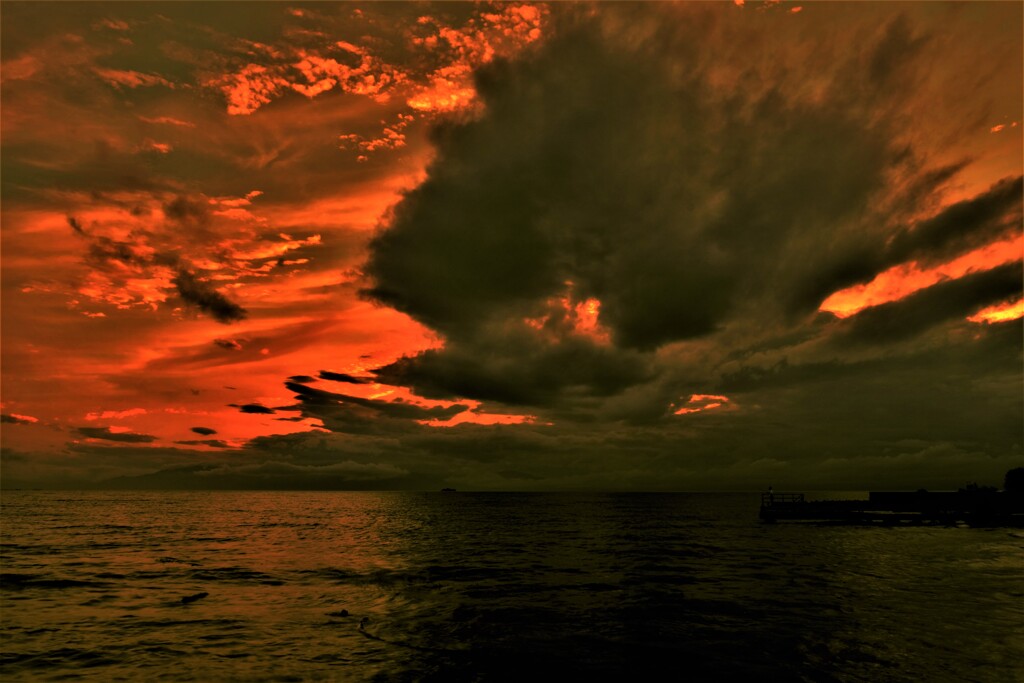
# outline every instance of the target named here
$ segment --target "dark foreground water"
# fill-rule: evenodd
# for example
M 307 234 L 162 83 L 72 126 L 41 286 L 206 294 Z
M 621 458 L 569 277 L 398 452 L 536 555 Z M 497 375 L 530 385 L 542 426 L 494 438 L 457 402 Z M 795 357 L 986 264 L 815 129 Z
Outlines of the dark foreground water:
M 2 680 L 378 680 L 492 681 L 499 680 L 1015 681 L 1024 670 L 1024 532 L 1004 529 L 828 527 L 758 523 L 756 495 L 648 494 L 569 495 L 444 493 L 134 492 L 105 493 L 7 492 L 2 494 L 1 671 Z M 183 605 L 183 596 L 208 595 Z

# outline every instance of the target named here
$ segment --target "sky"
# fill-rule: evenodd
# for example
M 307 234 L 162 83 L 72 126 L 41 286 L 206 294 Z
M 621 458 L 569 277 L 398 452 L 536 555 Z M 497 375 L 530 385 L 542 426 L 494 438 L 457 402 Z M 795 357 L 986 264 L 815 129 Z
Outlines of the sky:
M 233 489 L 732 490 L 955 488 L 970 481 L 999 484 L 1006 469 L 1024 464 L 1022 348 L 1022 4 L 750 2 L 709 3 L 328 3 L 226 2 L 2 3 L 0 101 L 3 487 Z

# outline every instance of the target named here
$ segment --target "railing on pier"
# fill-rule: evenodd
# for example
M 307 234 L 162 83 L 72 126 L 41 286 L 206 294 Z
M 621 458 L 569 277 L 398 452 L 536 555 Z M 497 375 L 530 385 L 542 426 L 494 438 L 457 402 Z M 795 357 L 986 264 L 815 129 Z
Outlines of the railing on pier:
M 804 493 L 780 493 L 768 492 L 761 494 L 761 507 L 764 508 L 782 504 L 790 504 L 805 503 Z

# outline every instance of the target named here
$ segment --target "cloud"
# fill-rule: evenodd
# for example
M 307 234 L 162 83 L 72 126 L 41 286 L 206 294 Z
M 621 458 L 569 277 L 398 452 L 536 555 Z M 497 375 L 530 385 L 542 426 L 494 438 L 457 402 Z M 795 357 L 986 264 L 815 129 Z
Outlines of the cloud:
M 285 386 L 295 393 L 304 407 L 304 414 L 315 417 L 337 417 L 337 412 L 330 408 L 336 406 L 364 409 L 386 417 L 407 420 L 447 419 L 467 410 L 469 406 L 461 404 L 427 407 L 400 401 L 385 401 L 326 391 L 318 389 L 294 382 L 286 382 Z
M 150 74 L 129 70 L 120 70 L 95 68 L 95 73 L 106 82 L 117 88 L 133 88 L 159 86 L 174 88 L 174 84 L 161 76 L 154 74 Z
M 1021 219 L 1022 192 L 1024 192 L 1024 178 L 1019 176 L 1015 178 L 1005 178 L 996 183 L 986 192 L 975 197 L 952 204 L 934 216 L 915 225 L 893 236 L 888 245 L 884 266 L 919 258 L 934 262 L 939 259 L 948 258 L 993 241 L 1019 228 Z
M 194 433 L 206 436 L 212 435 L 217 433 L 217 431 L 213 429 L 205 427 L 192 427 L 191 430 Z
M 269 485 L 277 489 L 315 490 L 336 489 L 352 490 L 379 488 L 383 486 L 407 486 L 415 481 L 406 470 L 391 464 L 347 460 L 331 463 L 294 463 L 280 460 L 266 459 L 259 462 L 213 464 L 207 461 L 173 466 L 152 472 L 112 477 L 100 483 L 102 488 L 176 489 L 197 490 L 266 489 Z
M 242 345 L 239 341 L 231 339 L 218 338 L 213 340 L 214 344 L 222 348 L 229 350 L 237 351 L 243 349 Z
M 250 414 L 273 414 L 277 411 L 273 409 L 256 403 L 253 403 L 240 405 L 230 404 L 234 407 L 239 408 L 240 412 Z
M 247 310 L 231 301 L 208 282 L 199 278 L 185 266 L 176 249 L 157 249 L 142 237 L 134 241 L 113 238 L 102 234 L 86 233 L 78 218 L 69 215 L 67 222 L 76 232 L 90 240 L 86 260 L 97 272 L 99 279 L 78 290 L 79 294 L 117 303 L 119 307 L 125 307 L 134 298 L 131 294 L 115 291 L 131 287 L 141 289 L 140 303 L 153 307 L 166 300 L 165 288 L 173 287 L 185 303 L 196 307 L 224 324 L 247 318 Z M 201 204 L 179 196 L 163 208 L 171 220 L 187 226 L 193 223 L 205 224 L 207 215 Z
M 247 315 L 246 310 L 223 295 L 209 284 L 200 280 L 191 272 L 181 268 L 172 281 L 182 299 L 187 303 L 195 306 L 204 312 L 210 314 L 217 322 L 230 323 L 245 319 Z
M 199 445 L 225 449 L 233 446 L 222 440 L 216 439 L 206 439 L 204 440 L 188 440 L 176 441 L 175 444 L 188 445 Z
M 20 411 L 47 415 L 47 428 L 5 430 L 5 481 L 110 482 L 112 486 L 359 488 L 754 488 L 766 485 L 956 486 L 1020 457 L 1020 325 L 980 325 L 963 320 L 1005 291 L 1012 299 L 1018 260 L 976 259 L 955 271 L 938 266 L 1020 231 L 1019 102 L 1020 8 L 1006 4 L 817 6 L 795 17 L 779 5 L 763 13 L 701 3 L 622 3 L 478 6 L 384 4 L 333 12 L 254 4 L 242 23 L 233 12 L 94 8 L 50 22 L 28 4 L 4 12 L 4 314 L 5 394 Z M 181 408 L 170 427 L 182 435 L 197 422 L 217 429 L 171 448 L 104 440 L 67 443 L 60 423 L 111 406 L 144 406 L 129 435 Z M 846 311 L 844 320 L 818 309 L 838 290 L 890 271 L 903 284 Z M 216 322 L 240 319 L 243 304 L 251 319 L 230 338 Z M 75 369 L 53 393 L 53 358 Z M 489 415 L 527 419 L 525 424 L 470 424 Z M 105 17 L 130 30 L 87 30 Z M 295 400 L 282 401 L 283 377 Z
M 132 408 L 124 410 L 118 411 L 111 410 L 87 413 L 84 418 L 89 421 L 102 420 L 110 420 L 114 419 L 118 420 L 141 415 L 145 415 L 148 411 L 143 408 Z
M 826 263 L 806 284 L 797 301 L 804 306 L 818 305 L 830 294 L 859 283 L 867 283 L 888 268 L 913 261 L 920 265 L 936 265 L 961 254 L 984 246 L 1014 233 L 1021 222 L 1022 177 L 1004 178 L 979 195 L 947 206 L 934 215 L 906 226 L 898 226 L 888 238 L 842 254 Z
M 903 299 L 869 308 L 844 321 L 840 338 L 848 342 L 886 344 L 921 333 L 940 323 L 951 320 L 963 320 L 971 313 L 990 304 L 1007 299 L 1012 295 L 1020 295 L 1022 288 L 1021 276 L 1022 264 L 1018 262 L 977 273 L 970 274 L 958 279 L 942 282 Z
M 490 64 L 477 72 L 476 87 L 485 109 L 479 118 L 442 125 L 435 132 L 436 156 L 423 183 L 406 194 L 373 240 L 365 271 L 372 281 L 364 295 L 404 312 L 442 335 L 446 345 L 377 369 L 378 380 L 408 386 L 425 396 L 490 400 L 519 405 L 587 404 L 651 380 L 655 354 L 668 345 L 714 337 L 729 326 L 755 319 L 768 328 L 809 312 L 818 304 L 803 295 L 836 253 L 844 260 L 881 236 L 875 208 L 888 198 L 887 177 L 908 170 L 907 151 L 897 140 L 896 122 L 851 105 L 848 89 L 876 87 L 858 56 L 816 76 L 824 81 L 814 98 L 772 64 L 752 64 L 741 53 L 718 54 L 711 45 L 739 38 L 744 30 L 717 12 L 663 7 L 616 7 L 594 15 L 568 10 L 558 14 L 555 33 L 530 59 Z M 585 337 L 571 324 L 547 324 L 541 332 L 530 328 L 530 320 L 567 321 L 565 312 L 594 301 L 606 340 Z M 880 45 L 897 39 L 885 32 L 877 37 L 881 61 L 912 60 L 914 51 Z M 699 27 L 713 27 L 715 41 L 698 41 Z M 615 36 L 613 26 L 631 25 L 629 35 Z
M 183 195 L 179 195 L 163 205 L 163 213 L 170 219 L 183 226 L 194 226 L 201 227 L 205 226 L 210 222 L 212 213 L 209 203 Z
M 0 413 L 0 423 L 17 424 L 23 425 L 37 423 L 39 420 L 35 417 L 24 415 L 4 413 Z
M 894 87 L 906 83 L 907 70 L 914 57 L 918 55 L 929 40 L 928 35 L 913 35 L 914 31 L 905 14 L 899 14 L 889 22 L 881 39 L 875 45 L 869 56 L 868 74 L 872 82 L 882 87 Z
M 381 103 L 398 100 L 413 110 L 426 113 L 458 111 L 474 105 L 472 67 L 496 58 L 511 56 L 541 38 L 545 7 L 523 4 L 466 13 L 439 6 L 427 8 L 362 8 L 357 12 L 343 12 L 333 18 L 306 13 L 277 17 L 277 21 L 291 27 L 276 45 L 244 50 L 244 59 L 225 64 L 226 70 L 209 74 L 200 85 L 221 93 L 229 116 L 249 116 L 294 92 L 313 100 L 335 90 Z M 344 136 L 367 147 L 395 147 L 400 134 L 394 131 L 369 142 L 359 135 Z M 311 21 L 318 26 L 317 32 L 304 28 Z M 348 35 L 353 41 L 336 40 L 337 35 Z
M 363 384 L 368 383 L 366 379 L 359 378 L 345 373 L 339 373 L 322 370 L 319 374 L 319 378 L 332 381 L 355 384 Z
M 82 435 L 89 438 L 128 443 L 149 443 L 157 441 L 157 437 L 149 435 L 135 433 L 124 431 L 113 431 L 108 427 L 78 427 L 77 432 Z
M 588 339 L 568 337 L 551 344 L 529 329 L 519 329 L 513 333 L 475 338 L 472 342 L 450 341 L 444 349 L 429 350 L 376 369 L 374 373 L 378 380 L 385 383 L 412 387 L 421 395 L 432 398 L 448 399 L 461 396 L 513 405 L 550 406 L 562 400 L 571 405 L 573 392 L 587 396 L 608 396 L 650 378 L 649 361 L 637 352 L 601 346 Z
M 670 476 L 687 477 L 715 469 L 713 453 L 737 452 L 734 474 L 758 471 L 756 451 L 786 450 L 785 430 L 805 440 L 799 455 L 779 460 L 791 477 L 814 450 L 857 454 L 830 442 L 878 403 L 877 386 L 886 386 L 888 416 L 881 416 L 872 437 L 853 439 L 862 451 L 904 429 L 928 432 L 898 408 L 928 399 L 913 386 L 948 374 L 950 359 L 977 370 L 1005 398 L 1003 373 L 1020 374 L 1011 359 L 1014 340 L 992 333 L 968 341 L 966 315 L 1020 291 L 1020 262 L 929 282 L 917 293 L 840 321 L 815 312 L 829 294 L 904 262 L 939 263 L 1009 235 L 1020 225 L 1020 178 L 1014 175 L 958 202 L 943 202 L 946 190 L 970 166 L 906 132 L 928 98 L 906 97 L 906 86 L 927 79 L 938 48 L 930 30 L 907 18 L 862 27 L 861 39 L 831 53 L 835 61 L 805 66 L 835 35 L 768 42 L 719 13 L 691 8 L 616 7 L 589 15 L 558 13 L 554 36 L 529 59 L 496 63 L 477 72 L 477 90 L 485 108 L 478 118 L 447 123 L 435 130 L 436 155 L 425 180 L 392 209 L 370 246 L 367 297 L 405 312 L 437 332 L 445 343 L 374 369 L 376 379 L 434 399 L 470 399 L 535 409 L 561 444 L 579 443 L 593 429 L 592 452 L 631 452 L 638 469 L 673 466 L 665 443 L 677 444 L 683 464 Z M 532 467 L 528 450 L 509 446 L 518 435 L 542 433 L 529 425 L 501 433 L 508 471 L 542 476 L 548 488 L 566 474 Z M 970 389 L 966 374 L 933 391 L 934 416 L 986 395 Z M 468 432 L 452 429 L 436 435 L 404 430 L 403 442 L 453 455 Z M 378 432 L 308 395 L 303 409 L 321 415 L 328 430 Z M 800 419 L 822 386 L 844 407 L 821 416 L 822 431 Z M 593 301 L 602 335 L 584 333 L 573 313 Z M 751 64 L 745 51 L 721 47 L 752 43 L 773 56 Z M 1007 430 L 974 413 L 960 418 L 983 430 Z M 555 453 L 551 440 L 535 443 L 538 453 Z M 761 440 L 757 449 L 738 448 L 742 439 Z M 990 455 L 1007 444 L 993 440 L 983 448 Z M 880 461 L 871 476 L 882 477 L 889 461 Z M 598 465 L 589 461 L 579 467 L 597 475 Z M 999 348 L 985 361 L 978 348 Z
M 212 477 L 239 474 L 264 478 L 275 478 L 280 475 L 310 475 L 317 478 L 324 477 L 339 477 L 354 481 L 365 481 L 395 479 L 409 473 L 391 464 L 371 463 L 360 463 L 349 460 L 323 465 L 305 465 L 271 460 L 261 463 L 216 468 L 205 471 L 203 475 Z

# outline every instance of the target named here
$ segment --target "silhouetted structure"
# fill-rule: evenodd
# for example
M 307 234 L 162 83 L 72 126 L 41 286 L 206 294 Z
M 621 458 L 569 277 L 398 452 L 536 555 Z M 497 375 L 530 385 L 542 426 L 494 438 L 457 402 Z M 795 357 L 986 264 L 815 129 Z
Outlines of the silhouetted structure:
M 1011 476 L 1016 470 L 1007 473 L 1006 483 L 1013 481 L 1016 488 L 1009 486 L 1002 492 L 994 488 L 969 484 L 955 492 L 901 491 L 870 492 L 868 500 L 829 500 L 807 501 L 803 493 L 776 493 L 771 491 L 762 494 L 759 517 L 766 522 L 789 521 L 813 521 L 855 524 L 952 524 L 963 523 L 974 526 L 1005 526 L 1024 527 L 1024 487 Z M 1024 476 L 1024 468 L 1016 468 L 1023 473 L 1013 477 Z
M 1012 469 L 1007 472 L 1004 478 L 1004 491 L 1009 493 L 1024 494 L 1024 467 L 1018 467 Z

